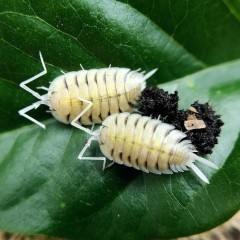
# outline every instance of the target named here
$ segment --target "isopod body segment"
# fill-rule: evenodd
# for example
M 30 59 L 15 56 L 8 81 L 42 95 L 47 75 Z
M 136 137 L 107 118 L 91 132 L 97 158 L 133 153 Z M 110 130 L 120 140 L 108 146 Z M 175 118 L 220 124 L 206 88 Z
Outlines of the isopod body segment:
M 42 104 L 47 105 L 53 116 L 59 121 L 67 124 L 70 123 L 74 126 L 83 130 L 91 134 L 91 131 L 81 126 L 81 124 L 90 125 L 97 123 L 102 123 L 103 120 L 111 114 L 123 112 L 132 112 L 136 109 L 134 107 L 146 85 L 146 80 L 154 74 L 157 69 L 155 69 L 145 74 L 140 69 L 132 71 L 130 69 L 126 68 L 111 67 L 107 68 L 86 70 L 84 69 L 77 71 L 65 73 L 59 76 L 52 81 L 49 88 L 43 87 L 39 87 L 39 88 L 47 91 L 47 94 L 41 95 L 25 85 L 31 82 L 47 73 L 47 70 L 41 54 L 40 52 L 41 62 L 44 70 L 38 74 L 20 84 L 22 88 L 29 92 L 34 96 L 39 99 L 39 101 L 19 111 L 19 114 L 27 118 L 42 127 L 45 128 L 43 124 L 26 114 L 30 110 L 38 108 Z
M 189 168 L 193 170 L 204 182 L 209 183 L 209 182 L 205 175 L 194 165 L 195 161 L 198 161 L 213 168 L 218 169 L 216 165 L 209 161 L 195 154 L 196 150 L 195 148 L 189 140 L 185 140 L 186 134 L 178 130 L 172 125 L 137 114 L 123 113 L 118 114 L 114 114 L 106 118 L 98 130 L 94 132 L 86 145 L 79 154 L 79 159 L 87 160 L 89 157 L 83 157 L 83 154 L 90 145 L 91 141 L 96 140 L 99 142 L 102 154 L 114 163 L 122 164 L 148 173 L 161 174 L 169 174 L 186 171 Z M 89 160 L 103 160 L 105 169 L 105 162 L 103 158 L 99 159 L 93 157 Z
M 74 72 L 69 72 L 54 79 L 49 88 L 48 96 L 49 100 L 50 110 L 52 110 L 52 115 L 61 122 L 66 123 L 71 123 L 88 105 L 88 103 L 79 100 L 78 96 L 93 103 L 92 106 L 79 120 L 83 125 L 91 125 L 94 123 L 101 123 L 107 117 L 112 114 L 122 112 L 134 112 L 134 107 L 141 94 L 141 92 L 145 87 L 144 75 L 138 72 L 125 68 L 120 68 L 112 67 L 108 68 L 86 70 L 82 70 Z

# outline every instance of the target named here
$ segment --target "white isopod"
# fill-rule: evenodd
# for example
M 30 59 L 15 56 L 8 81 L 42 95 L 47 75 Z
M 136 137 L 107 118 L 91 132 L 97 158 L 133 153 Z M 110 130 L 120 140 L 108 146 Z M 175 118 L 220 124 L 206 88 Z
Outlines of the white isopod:
M 99 142 L 101 151 L 108 159 L 112 161 L 107 167 L 115 163 L 122 164 L 149 173 L 149 172 L 157 174 L 171 174 L 174 172 L 182 172 L 191 168 L 204 182 L 209 183 L 209 182 L 205 175 L 195 166 L 194 162 L 198 161 L 206 165 L 215 169 L 219 169 L 216 165 L 209 161 L 195 154 L 196 150 L 190 140 L 185 140 L 186 134 L 178 130 L 172 125 L 137 114 L 124 113 L 114 114 L 106 118 L 98 130 L 94 131 L 86 144 L 80 153 L 78 158 L 82 160 L 103 160 L 103 169 L 105 169 L 106 157 L 83 157 L 84 153 L 94 139 Z
M 132 112 L 135 110 L 134 106 L 138 100 L 146 84 L 146 80 L 154 74 L 157 70 L 157 68 L 144 75 L 145 72 L 139 72 L 140 69 L 133 71 L 127 68 L 121 68 L 113 67 L 98 69 L 84 70 L 82 66 L 82 70 L 71 72 L 61 75 L 54 79 L 48 88 L 44 87 L 38 87 L 38 89 L 42 89 L 48 91 L 48 94 L 41 95 L 28 87 L 27 84 L 42 76 L 47 73 L 46 67 L 42 56 L 40 52 L 40 57 L 43 68 L 43 71 L 27 80 L 23 81 L 20 86 L 40 100 L 19 111 L 19 114 L 27 118 L 41 127 L 45 129 L 45 125 L 25 113 L 31 110 L 37 108 L 42 104 L 47 105 L 50 109 L 50 111 L 55 118 L 61 122 L 68 124 L 69 123 L 78 128 L 90 134 L 93 132 L 84 127 L 80 124 L 91 125 L 95 123 L 101 123 L 105 118 L 114 113 L 125 112 Z

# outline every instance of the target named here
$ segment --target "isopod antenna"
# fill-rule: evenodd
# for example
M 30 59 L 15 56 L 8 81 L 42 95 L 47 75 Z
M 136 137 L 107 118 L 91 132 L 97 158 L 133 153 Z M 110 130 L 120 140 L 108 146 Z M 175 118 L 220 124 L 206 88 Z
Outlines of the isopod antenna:
M 35 123 L 44 129 L 45 129 L 45 125 L 41 123 L 32 117 L 28 115 L 27 116 L 27 112 L 33 109 L 36 109 L 42 104 L 49 106 L 49 103 L 48 94 L 41 95 L 35 91 L 31 89 L 27 86 L 25 85 L 46 74 L 47 72 L 47 71 L 42 55 L 40 51 L 39 52 L 40 58 L 42 65 L 43 69 L 44 70 L 34 76 L 22 82 L 20 85 L 23 89 L 30 93 L 38 99 L 40 100 L 36 102 L 20 110 L 19 109 L 19 114 L 24 117 Z M 42 89 L 48 91 L 48 88 L 44 87 L 38 87 L 38 89 Z

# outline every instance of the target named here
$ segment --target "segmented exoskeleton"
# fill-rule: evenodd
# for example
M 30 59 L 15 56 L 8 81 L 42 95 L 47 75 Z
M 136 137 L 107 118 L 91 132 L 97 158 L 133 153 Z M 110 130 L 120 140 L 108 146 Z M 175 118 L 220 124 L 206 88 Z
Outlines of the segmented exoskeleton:
M 196 150 L 189 140 L 184 140 L 186 134 L 178 130 L 172 125 L 137 114 L 123 113 L 112 115 L 106 118 L 99 129 L 93 132 L 92 136 L 88 141 L 86 145 L 79 154 L 79 159 L 85 160 L 104 160 L 103 168 L 105 168 L 106 157 L 83 157 L 83 154 L 90 145 L 93 140 L 97 140 L 99 142 L 101 151 L 109 160 L 113 161 L 110 165 L 114 163 L 122 164 L 149 173 L 149 172 L 157 174 L 171 174 L 174 172 L 182 172 L 188 170 L 188 167 L 192 169 L 201 179 L 207 183 L 209 182 L 205 175 L 194 165 L 194 161 L 198 161 L 213 168 L 218 169 L 216 165 L 209 161 L 195 154 Z
M 38 87 L 49 92 L 42 96 L 25 85 L 47 73 L 46 67 L 40 52 L 40 57 L 44 70 L 40 73 L 25 81 L 20 84 L 21 87 L 39 99 L 37 102 L 19 111 L 19 114 L 27 118 L 42 127 L 45 128 L 43 124 L 25 113 L 35 108 L 37 108 L 42 104 L 49 106 L 50 111 L 55 118 L 61 122 L 66 123 L 70 123 L 76 127 L 81 129 L 91 134 L 92 132 L 86 128 L 80 126 L 80 124 L 89 125 L 96 123 L 100 123 L 111 114 L 123 112 L 132 112 L 135 110 L 134 106 L 138 100 L 146 84 L 146 80 L 154 74 L 157 69 L 155 69 L 144 75 L 144 71 L 139 73 L 140 69 L 133 71 L 127 68 L 112 67 L 99 69 L 84 70 L 69 72 L 55 78 L 50 85 L 49 88 L 43 87 Z

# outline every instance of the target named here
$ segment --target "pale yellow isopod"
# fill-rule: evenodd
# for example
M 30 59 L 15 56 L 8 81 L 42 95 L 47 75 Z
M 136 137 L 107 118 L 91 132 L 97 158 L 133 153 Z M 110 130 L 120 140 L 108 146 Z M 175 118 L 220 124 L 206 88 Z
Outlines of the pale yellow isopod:
M 70 123 L 74 126 L 90 134 L 93 132 L 88 129 L 83 127 L 81 124 L 90 125 L 97 123 L 102 123 L 103 120 L 111 114 L 123 112 L 132 112 L 136 109 L 134 107 L 146 85 L 146 80 L 154 74 L 157 69 L 155 69 L 144 75 L 144 71 L 139 73 L 140 69 L 133 71 L 127 68 L 112 67 L 99 69 L 84 70 L 82 66 L 82 70 L 79 71 L 69 72 L 59 76 L 52 81 L 49 88 L 43 87 L 37 87 L 49 92 L 47 94 L 41 95 L 28 87 L 27 84 L 42 76 L 47 73 L 46 67 L 40 52 L 41 62 L 44 70 L 38 74 L 25 81 L 20 84 L 22 88 L 29 92 L 34 96 L 39 99 L 39 101 L 19 111 L 19 114 L 27 118 L 41 127 L 45 129 L 45 125 L 25 113 L 31 110 L 37 108 L 42 104 L 49 106 L 51 114 L 59 121 L 67 124 Z
M 193 153 L 197 152 L 195 148 L 189 140 L 185 140 L 186 134 L 178 130 L 172 125 L 137 114 L 123 113 L 119 114 L 113 114 L 105 119 L 99 129 L 93 132 L 87 143 L 79 154 L 78 158 L 82 160 L 103 160 L 103 169 L 105 169 L 106 157 L 113 162 L 109 164 L 109 166 L 115 163 L 122 164 L 148 173 L 161 174 L 171 174 L 174 172 L 182 172 L 188 170 L 188 168 L 192 169 L 204 182 L 209 183 L 209 182 L 205 175 L 195 166 L 194 162 L 198 161 L 206 165 L 215 169 L 219 169 L 216 165 L 209 161 Z M 83 157 L 84 153 L 94 139 L 98 141 L 102 152 L 105 157 Z

